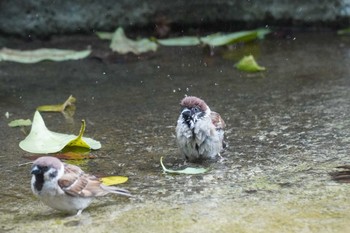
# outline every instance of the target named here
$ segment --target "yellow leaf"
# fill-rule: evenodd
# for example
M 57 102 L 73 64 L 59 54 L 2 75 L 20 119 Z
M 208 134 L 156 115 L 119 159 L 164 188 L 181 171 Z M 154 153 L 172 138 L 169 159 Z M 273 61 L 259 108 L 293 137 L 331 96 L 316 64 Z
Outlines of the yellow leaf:
M 108 186 L 113 185 L 121 184 L 127 182 L 128 178 L 129 177 L 121 176 L 107 176 L 109 177 L 104 177 L 100 179 L 104 185 Z
M 82 124 L 78 137 L 73 140 L 69 142 L 66 146 L 67 147 L 77 147 L 90 148 L 90 146 L 82 139 L 83 133 L 84 135 L 86 125 L 85 120 L 82 120 Z
M 44 105 L 37 107 L 37 110 L 43 112 L 62 112 L 66 110 L 67 109 L 71 110 L 69 111 L 74 111 L 76 107 L 75 107 L 74 103 L 76 102 L 76 98 L 74 98 L 71 94 L 66 101 L 62 104 L 52 105 Z
M 93 159 L 97 157 L 89 154 L 84 155 L 86 154 L 83 154 L 79 153 L 68 151 L 70 152 L 60 153 L 55 155 L 56 158 L 68 160 L 76 160 Z

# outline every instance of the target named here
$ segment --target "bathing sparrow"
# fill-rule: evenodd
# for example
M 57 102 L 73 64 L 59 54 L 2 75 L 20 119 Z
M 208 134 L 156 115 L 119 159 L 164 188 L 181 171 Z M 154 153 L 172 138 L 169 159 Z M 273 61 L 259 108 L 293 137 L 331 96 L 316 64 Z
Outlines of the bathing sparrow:
M 180 104 L 182 108 L 180 115 L 177 121 L 176 132 L 177 143 L 181 151 L 189 161 L 194 161 L 202 159 L 214 159 L 225 146 L 224 140 L 224 131 L 225 123 L 218 113 L 211 111 L 208 105 L 200 98 L 192 96 L 183 98 Z
M 78 166 L 66 164 L 54 157 L 44 156 L 35 160 L 32 166 L 31 172 L 32 176 L 31 183 L 31 188 L 34 194 L 45 204 L 56 210 L 73 213 L 80 215 L 83 210 L 89 206 L 93 198 L 96 197 L 103 196 L 109 193 L 119 194 L 127 196 L 131 196 L 127 190 L 122 189 L 111 186 L 104 186 L 98 178 L 83 172 Z

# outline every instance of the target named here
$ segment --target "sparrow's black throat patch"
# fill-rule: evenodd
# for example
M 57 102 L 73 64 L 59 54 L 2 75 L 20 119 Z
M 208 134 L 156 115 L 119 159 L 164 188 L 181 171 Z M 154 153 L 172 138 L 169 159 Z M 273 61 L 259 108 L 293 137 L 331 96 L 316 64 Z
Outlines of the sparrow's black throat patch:
M 193 119 L 192 120 L 192 115 L 190 110 L 187 110 L 182 112 L 183 121 L 189 128 L 190 126 L 190 124 Z
M 199 119 L 200 119 L 205 116 L 205 112 L 201 111 L 200 111 L 198 107 L 194 107 L 192 108 L 182 112 L 183 122 L 190 128 L 192 120 L 194 123 Z M 196 115 L 198 116 L 195 116 Z
M 37 191 L 41 191 L 43 187 L 44 181 L 44 175 L 42 174 L 37 174 L 36 173 L 35 178 L 34 186 Z
M 44 174 L 49 171 L 49 167 L 45 166 L 36 166 L 36 168 L 32 170 L 32 174 L 35 176 L 35 180 L 34 185 L 35 189 L 40 192 L 42 190 L 44 182 Z M 57 176 L 57 171 L 55 171 L 49 174 L 50 179 L 51 178 L 53 178 Z

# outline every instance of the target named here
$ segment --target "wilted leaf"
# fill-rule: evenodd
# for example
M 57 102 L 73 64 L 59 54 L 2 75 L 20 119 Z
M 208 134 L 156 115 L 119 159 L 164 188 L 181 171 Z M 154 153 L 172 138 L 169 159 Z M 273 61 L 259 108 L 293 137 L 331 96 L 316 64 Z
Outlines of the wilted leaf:
M 110 46 L 111 49 L 121 54 L 126 54 L 130 52 L 131 52 L 138 55 L 139 54 L 151 51 L 156 51 L 158 47 L 156 43 L 151 41 L 148 39 L 142 39 L 134 41 L 126 37 L 123 28 L 119 27 L 115 32 L 113 35 L 112 40 Z
M 66 101 L 62 104 L 52 105 L 44 105 L 37 107 L 37 110 L 41 112 L 62 112 L 66 110 L 71 111 L 75 111 L 76 108 L 74 103 L 76 102 L 76 98 L 74 98 L 71 94 Z
M 163 39 L 158 39 L 157 41 L 160 45 L 167 46 L 192 46 L 199 45 L 201 42 L 198 37 L 190 36 L 186 36 L 182 37 L 173 38 Z
M 128 178 L 129 177 L 121 176 L 110 176 L 101 178 L 100 179 L 103 184 L 108 186 L 113 185 L 121 184 L 127 182 Z
M 84 58 L 90 55 L 91 50 L 85 50 L 79 51 L 69 50 L 53 49 L 49 49 L 43 48 L 45 49 L 30 50 L 26 51 L 4 48 L 0 50 L 0 61 L 10 61 L 22 63 L 34 63 L 39 62 L 45 60 L 60 61 L 71 60 L 75 60 Z
M 242 71 L 252 72 L 263 71 L 267 68 L 260 66 L 259 66 L 252 55 L 248 55 L 250 56 L 245 56 L 237 63 L 235 65 L 236 68 Z
M 19 144 L 20 148 L 26 151 L 33 153 L 54 153 L 60 151 L 68 144 L 72 142 L 76 142 L 75 146 L 80 145 L 87 146 L 87 148 L 96 150 L 101 148 L 101 144 L 97 141 L 89 138 L 82 137 L 85 127 L 85 123 L 83 123 L 80 132 L 79 136 L 65 134 L 53 132 L 47 129 L 42 117 L 38 111 L 36 111 L 34 116 L 30 134 L 22 141 Z
M 239 42 L 246 42 L 251 41 L 257 39 L 263 39 L 266 34 L 270 33 L 270 30 L 266 29 L 256 29 L 258 30 L 244 31 L 236 32 L 227 34 L 217 33 L 203 37 L 200 38 L 201 42 L 205 44 L 213 47 L 231 44 Z
M 208 171 L 208 169 L 204 168 L 198 168 L 188 167 L 182 170 L 175 170 L 167 169 L 164 165 L 162 161 L 163 157 L 160 158 L 160 163 L 162 167 L 164 172 L 168 173 L 181 174 L 200 174 L 204 173 Z
M 9 123 L 8 125 L 11 127 L 29 126 L 32 124 L 31 120 L 29 119 L 23 120 L 25 119 L 17 119 L 19 120 L 14 120 Z

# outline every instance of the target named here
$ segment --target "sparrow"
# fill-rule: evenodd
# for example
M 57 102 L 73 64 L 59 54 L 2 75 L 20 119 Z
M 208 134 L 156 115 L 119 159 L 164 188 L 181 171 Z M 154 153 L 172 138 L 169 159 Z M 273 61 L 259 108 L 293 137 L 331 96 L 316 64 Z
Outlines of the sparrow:
M 342 183 L 350 183 L 350 165 L 343 165 L 341 166 L 335 167 L 342 170 L 334 171 L 336 172 L 331 172 L 329 173 L 334 181 L 336 181 Z
M 102 184 L 99 178 L 86 173 L 77 166 L 64 163 L 57 158 L 49 156 L 44 156 L 34 160 L 31 170 L 32 177 L 31 182 L 31 188 L 33 193 L 45 204 L 56 210 L 72 213 L 76 213 L 76 215 L 80 215 L 83 210 L 89 206 L 94 197 L 103 196 L 110 193 L 119 194 L 127 196 L 131 196 L 127 190 L 122 189 L 111 186 L 107 186 Z
M 226 146 L 224 142 L 224 131 L 225 123 L 219 114 L 210 110 L 209 106 L 200 98 L 193 96 L 183 98 L 180 104 L 182 109 L 179 117 L 177 121 L 176 132 L 176 137 L 178 146 L 182 153 L 185 155 L 186 159 L 192 162 L 203 159 L 214 159 L 223 149 Z

